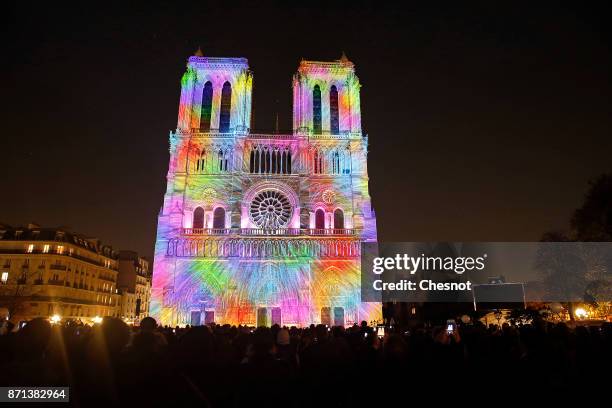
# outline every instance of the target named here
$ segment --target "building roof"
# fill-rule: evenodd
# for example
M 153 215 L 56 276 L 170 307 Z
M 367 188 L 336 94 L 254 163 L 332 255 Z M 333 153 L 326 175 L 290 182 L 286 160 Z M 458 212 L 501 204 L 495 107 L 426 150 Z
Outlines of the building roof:
M 316 68 L 323 69 L 347 69 L 352 70 L 354 69 L 354 65 L 348 58 L 344 52 L 338 60 L 330 61 L 321 61 L 301 59 L 300 63 L 299 70 Z
M 248 59 L 244 58 L 211 57 L 194 55 L 188 58 L 188 66 L 199 67 L 206 67 L 223 68 L 236 70 L 241 69 L 249 69 Z
M 69 243 L 80 247 L 86 250 L 114 259 L 118 259 L 118 251 L 113 250 L 111 246 L 102 244 L 101 240 L 83 235 L 71 232 L 67 228 L 61 227 L 41 227 L 36 224 L 30 224 L 26 227 L 18 226 L 14 227 L 8 224 L 0 223 L 0 241 L 49 241 Z

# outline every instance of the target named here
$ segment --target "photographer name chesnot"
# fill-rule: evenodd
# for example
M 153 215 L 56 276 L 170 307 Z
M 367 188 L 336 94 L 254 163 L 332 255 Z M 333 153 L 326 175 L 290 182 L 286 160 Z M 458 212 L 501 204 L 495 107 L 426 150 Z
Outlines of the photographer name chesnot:
M 385 282 L 379 279 L 373 282 L 373 288 L 377 291 L 415 291 L 419 290 L 424 291 L 472 291 L 472 286 L 471 281 L 461 282 L 437 282 L 426 279 L 421 280 L 417 282 L 405 279 L 403 279 L 397 282 Z

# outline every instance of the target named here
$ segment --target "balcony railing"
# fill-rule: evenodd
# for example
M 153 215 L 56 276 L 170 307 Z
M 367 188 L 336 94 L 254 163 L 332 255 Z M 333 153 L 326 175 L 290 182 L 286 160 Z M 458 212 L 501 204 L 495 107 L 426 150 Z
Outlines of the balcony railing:
M 362 134 L 357 132 L 350 132 L 346 131 L 337 133 L 333 133 L 329 131 L 323 131 L 319 133 L 312 132 L 308 135 L 310 139 L 360 139 L 362 136 Z
M 340 229 L 336 228 L 328 229 L 312 229 L 290 228 L 269 229 L 261 228 L 225 228 L 221 229 L 209 228 L 182 228 L 182 235 L 231 235 L 264 236 L 300 236 L 304 235 L 309 236 L 351 236 L 355 235 L 357 231 L 354 229 Z
M 48 282 L 49 285 L 64 286 L 64 280 L 59 280 L 49 279 Z
M 291 134 L 283 134 L 271 133 L 267 134 L 255 133 L 251 133 L 246 136 L 251 139 L 273 139 L 290 140 L 295 139 L 298 137 Z
M 228 235 L 232 233 L 232 229 L 228 229 L 222 228 L 224 229 L 206 228 L 183 228 L 182 233 L 186 235 Z
M 190 135 L 197 138 L 232 138 L 238 136 L 246 136 L 253 139 L 279 139 L 288 140 L 295 139 L 301 136 L 306 136 L 311 139 L 359 139 L 365 136 L 360 132 L 355 132 L 343 131 L 335 133 L 328 130 L 323 130 L 316 133 L 308 128 L 300 128 L 296 131 L 292 133 L 288 132 L 279 133 L 271 132 L 251 131 L 247 129 L 234 129 L 228 132 L 221 132 L 217 129 L 212 129 L 206 130 L 197 128 L 193 128 L 187 131 L 183 130 L 179 131 L 176 134 Z
M 192 128 L 190 133 L 195 137 L 201 137 L 206 138 L 210 137 L 219 138 L 231 138 L 236 136 L 236 133 L 232 132 L 220 132 L 216 129 L 204 130 L 197 128 Z
M 66 270 L 67 266 L 66 265 L 56 264 L 52 264 L 48 267 L 52 270 Z
M 246 228 L 242 229 L 241 228 L 239 233 L 243 235 L 254 236 L 268 235 L 281 236 L 298 236 L 302 230 L 298 228 L 269 229 L 259 228 Z

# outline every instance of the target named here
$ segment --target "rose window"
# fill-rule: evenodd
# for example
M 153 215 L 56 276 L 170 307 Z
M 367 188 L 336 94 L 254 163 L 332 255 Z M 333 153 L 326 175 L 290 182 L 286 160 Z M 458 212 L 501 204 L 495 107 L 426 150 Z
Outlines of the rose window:
M 207 187 L 209 188 L 204 189 L 202 196 L 204 202 L 208 203 L 209 204 L 213 202 L 216 197 L 217 193 L 216 192 L 213 188 Z
M 336 194 L 334 191 L 330 190 L 325 190 L 322 195 L 323 201 L 328 204 L 333 204 L 334 200 L 335 200 Z
M 280 192 L 275 190 L 269 190 L 258 193 L 253 199 L 250 206 L 250 215 L 254 223 L 261 228 L 272 229 L 284 227 L 288 224 L 291 214 L 291 205 L 287 197 Z

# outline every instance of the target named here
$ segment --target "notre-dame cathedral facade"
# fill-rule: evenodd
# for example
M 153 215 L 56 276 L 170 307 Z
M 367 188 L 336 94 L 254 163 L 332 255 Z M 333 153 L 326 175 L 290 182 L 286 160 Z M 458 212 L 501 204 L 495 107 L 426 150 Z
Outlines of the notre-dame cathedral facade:
M 344 325 L 381 319 L 381 304 L 360 302 L 360 264 L 361 242 L 376 242 L 376 222 L 368 189 L 367 156 L 367 136 L 361 132 L 360 83 L 353 64 L 345 56 L 333 62 L 302 61 L 293 77 L 293 131 L 289 134 L 257 134 L 250 131 L 253 75 L 245 58 L 211 58 L 198 54 L 188 59 L 187 69 L 182 78 L 177 130 L 170 133 L 170 159 L 163 205 L 159 215 L 155 252 L 151 313 L 162 324 L 174 325 L 215 323 L 302 326 L 312 324 Z

